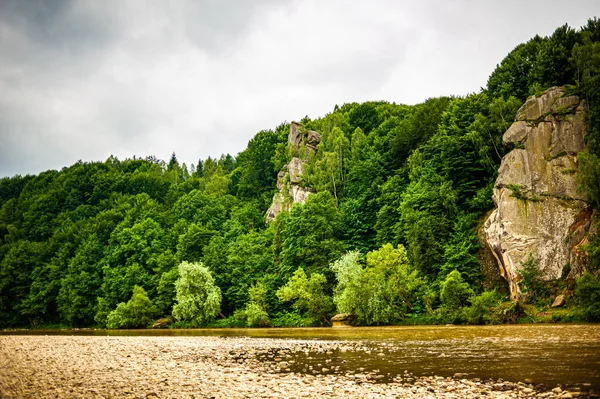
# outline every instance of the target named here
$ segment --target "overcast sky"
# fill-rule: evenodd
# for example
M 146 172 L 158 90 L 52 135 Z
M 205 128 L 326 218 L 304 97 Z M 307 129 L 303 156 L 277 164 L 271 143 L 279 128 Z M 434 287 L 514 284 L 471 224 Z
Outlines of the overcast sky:
M 577 29 L 600 11 L 598 0 L 489 1 L 281 0 L 66 1 L 60 0 L 0 0 L 0 176 L 34 173 L 70 165 L 77 161 L 103 161 L 112 154 L 120 158 L 154 155 L 167 161 L 173 151 L 181 162 L 196 164 L 198 159 L 228 153 L 236 155 L 259 130 L 273 128 L 281 122 L 323 116 L 338 104 L 376 100 L 413 104 L 435 96 L 469 94 L 485 86 L 489 74 L 510 50 L 536 34 L 548 35 L 565 22 Z

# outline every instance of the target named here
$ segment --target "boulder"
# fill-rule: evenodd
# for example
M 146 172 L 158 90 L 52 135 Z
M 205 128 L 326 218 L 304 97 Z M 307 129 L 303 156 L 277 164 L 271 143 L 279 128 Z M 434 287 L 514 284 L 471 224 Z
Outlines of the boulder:
M 516 120 L 503 136 L 504 144 L 515 148 L 502 159 L 493 193 L 493 199 L 496 206 L 484 225 L 484 237 L 500 268 L 500 273 L 508 282 L 511 298 L 516 300 L 520 294 L 519 285 L 521 264 L 531 254 L 538 263 L 540 277 L 544 280 L 559 279 L 563 274 L 563 268 L 573 259 L 572 250 L 580 246 L 589 229 L 589 224 L 579 223 L 579 232 L 572 231 L 581 215 L 587 208 L 586 195 L 577 191 L 578 153 L 584 149 L 585 127 L 585 103 L 576 96 L 566 96 L 563 87 L 553 87 L 539 96 L 531 96 L 517 113 Z M 570 237 L 573 244 L 568 245 Z
M 321 140 L 321 136 L 318 132 L 311 130 L 309 130 L 307 135 L 306 144 L 307 147 L 312 150 L 315 151 L 317 150 L 317 146 L 320 142 Z
M 288 173 L 290 177 L 290 184 L 298 184 L 301 182 L 303 170 L 304 162 L 295 156 L 286 167 Z
M 167 318 L 162 318 L 157 320 L 156 320 L 153 325 L 152 328 L 167 328 L 169 327 L 171 323 L 169 319 Z
M 311 150 L 316 151 L 317 147 L 321 140 L 321 135 L 317 132 L 313 130 L 306 130 L 301 123 L 293 121 L 290 124 L 290 130 L 288 134 L 288 141 L 297 152 L 303 144 L 304 145 Z
M 561 294 L 557 296 L 551 306 L 554 307 L 562 307 L 565 303 L 565 295 Z
M 354 315 L 349 313 L 341 313 L 343 314 L 338 314 L 334 316 L 331 320 L 333 328 L 334 327 L 351 327 L 351 324 L 354 318 Z

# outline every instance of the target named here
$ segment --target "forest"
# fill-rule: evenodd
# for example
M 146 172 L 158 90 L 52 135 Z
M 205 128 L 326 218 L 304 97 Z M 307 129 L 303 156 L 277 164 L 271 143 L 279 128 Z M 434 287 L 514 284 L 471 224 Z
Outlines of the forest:
M 579 185 L 588 193 L 589 206 L 597 211 L 600 203 L 600 21 L 595 17 L 578 30 L 564 24 L 547 37 L 537 36 L 514 48 L 491 73 L 485 89 L 465 96 L 431 98 L 414 106 L 382 101 L 336 105 L 330 113 L 315 120 L 305 116 L 300 123 L 322 135 L 317 151 L 310 153 L 302 184 L 315 190 L 303 204 L 296 204 L 267 225 L 265 217 L 275 192 L 278 172 L 292 157 L 287 142 L 290 123 L 256 133 L 241 153 L 200 160 L 194 166 L 179 162 L 175 153 L 167 162 L 152 156 L 120 160 L 112 156 L 103 162 L 84 162 L 34 175 L 5 177 L 0 180 L 0 328 L 48 326 L 130 328 L 151 326 L 155 320 L 165 317 L 172 327 L 272 327 L 328 325 L 336 313 L 352 313 L 356 325 L 439 323 L 466 323 L 479 324 L 545 321 L 600 321 L 600 236 L 593 236 L 586 248 L 590 270 L 577 280 L 540 281 L 533 258 L 523 265 L 522 301 L 508 301 L 505 281 L 483 275 L 481 263 L 481 242 L 476 234 L 493 206 L 492 191 L 501 159 L 509 150 L 502 145 L 502 137 L 526 98 L 553 86 L 564 86 L 588 101 L 586 151 L 580 155 Z M 558 292 L 568 292 L 567 307 L 541 317 Z

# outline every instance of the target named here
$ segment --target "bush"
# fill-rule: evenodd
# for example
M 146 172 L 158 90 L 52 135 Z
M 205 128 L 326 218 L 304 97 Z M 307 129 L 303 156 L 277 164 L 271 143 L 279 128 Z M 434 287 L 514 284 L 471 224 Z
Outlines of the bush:
M 135 328 L 146 327 L 153 321 L 153 317 L 156 312 L 153 304 L 146 292 L 142 287 L 136 286 L 135 285 L 131 299 L 126 303 L 122 302 L 117 305 L 116 309 L 109 313 L 107 319 L 107 328 Z
M 312 319 L 317 320 L 324 324 L 329 324 L 329 319 L 333 310 L 333 301 L 325 292 L 325 288 L 327 281 L 325 276 L 319 273 L 313 273 L 309 279 L 302 268 L 298 268 L 288 282 L 278 290 L 276 294 L 280 301 L 285 302 L 294 301 L 292 306 L 297 309 L 305 311 L 307 316 Z
M 467 304 L 469 298 L 475 294 L 468 283 L 463 280 L 461 273 L 455 270 L 448 274 L 445 280 L 440 285 L 440 299 L 443 307 L 453 310 L 463 307 Z
M 530 252 L 526 261 L 521 263 L 521 268 L 519 272 L 522 278 L 521 287 L 522 292 L 524 295 L 525 302 L 538 305 L 542 305 L 546 304 L 551 296 L 551 293 L 549 288 L 550 284 L 541 280 L 540 273 L 538 266 L 538 261 L 534 259 Z
M 584 319 L 588 321 L 600 321 L 600 279 L 591 274 L 586 272 L 577 280 L 576 287 L 576 297 L 578 302 L 582 309 Z
M 106 322 L 107 327 L 111 329 L 124 328 L 126 327 L 128 317 L 127 312 L 128 314 L 126 303 L 122 302 L 117 305 L 116 309 L 109 313 L 107 317 L 107 324 Z
M 494 309 L 492 315 L 492 322 L 495 323 L 514 324 L 523 319 L 524 318 L 528 318 L 532 321 L 535 316 L 536 310 L 535 308 L 518 301 L 510 301 L 508 302 L 503 302 Z
M 426 285 L 426 281 L 420 277 L 418 271 L 409 264 L 405 248 L 400 245 L 396 248 L 389 244 L 385 244 L 380 249 L 369 252 L 366 257 L 367 265 L 363 268 L 360 262 L 361 255 L 357 251 L 349 252 L 341 258 L 330 265 L 330 269 L 335 273 L 338 283 L 334 291 L 334 300 L 338 313 L 352 313 L 354 317 L 354 323 L 361 325 L 388 324 L 393 321 L 397 322 L 402 320 L 409 314 L 423 312 L 425 304 L 420 299 L 420 293 Z
M 246 325 L 249 327 L 266 327 L 270 325 L 270 320 L 267 312 L 261 307 L 255 303 L 249 303 L 245 310 L 247 322 Z
M 481 294 L 482 295 L 470 297 L 471 305 L 467 311 L 467 319 L 470 324 L 492 324 L 497 322 L 494 317 L 494 308 L 499 304 L 500 300 L 499 296 L 495 290 L 493 291 L 486 291 Z
M 303 317 L 297 310 L 292 312 L 286 312 L 276 313 L 273 317 L 271 321 L 271 327 L 307 327 L 316 326 L 320 324 L 319 322 L 312 319 Z
M 267 288 L 260 282 L 258 282 L 250 287 L 248 291 L 249 301 L 244 309 L 239 309 L 235 311 L 233 316 L 237 322 L 241 323 L 247 327 L 267 327 L 271 325 L 268 313 Z
M 436 324 L 465 324 L 467 321 L 467 309 L 463 307 L 457 308 L 451 308 L 442 306 L 431 313 L 430 317 L 432 321 Z

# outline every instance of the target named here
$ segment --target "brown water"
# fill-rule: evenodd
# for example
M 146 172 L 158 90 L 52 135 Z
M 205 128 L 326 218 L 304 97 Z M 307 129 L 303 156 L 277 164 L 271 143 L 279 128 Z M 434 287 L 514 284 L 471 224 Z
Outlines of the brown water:
M 153 336 L 243 336 L 257 338 L 292 339 L 298 342 L 298 350 L 274 349 L 258 355 L 267 362 L 284 356 L 289 364 L 287 372 L 322 373 L 349 373 L 376 372 L 384 380 L 388 380 L 407 371 L 417 376 L 426 375 L 452 376 L 456 373 L 464 373 L 467 378 L 502 379 L 515 382 L 529 379 L 548 388 L 560 385 L 567 387 L 579 386 L 586 390 L 600 391 L 600 324 L 581 325 L 440 326 L 331 328 L 254 329 L 126 330 L 74 330 L 6 331 L 2 334 L 61 334 Z M 319 350 L 319 341 L 335 344 L 334 349 Z

